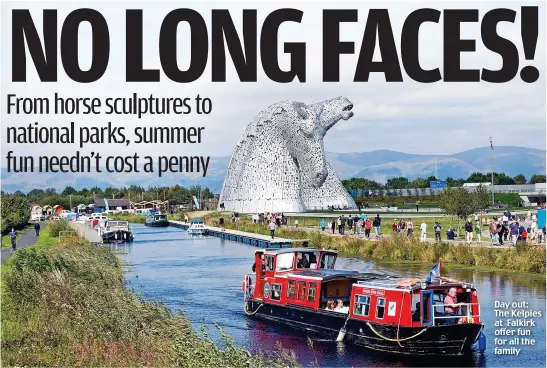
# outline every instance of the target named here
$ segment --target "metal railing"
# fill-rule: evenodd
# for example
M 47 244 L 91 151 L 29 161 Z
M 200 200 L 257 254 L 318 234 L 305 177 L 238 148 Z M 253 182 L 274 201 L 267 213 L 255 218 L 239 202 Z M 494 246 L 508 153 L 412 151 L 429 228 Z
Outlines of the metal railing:
M 77 236 L 81 235 L 78 231 L 72 230 L 74 231 L 60 231 L 58 237 L 58 241 L 61 241 L 61 238 L 66 237 L 73 236 Z M 73 234 L 74 235 L 69 235 L 69 234 Z
M 447 304 L 433 304 L 433 315 L 432 322 L 435 327 L 436 323 L 436 320 L 459 319 L 463 318 L 467 318 L 467 323 L 474 323 L 476 318 L 480 318 L 480 303 L 469 303 Z M 450 315 L 451 316 L 445 316 L 445 307 L 459 307 L 459 314 L 454 316 Z M 442 308 L 442 316 L 436 316 L 435 313 L 437 308 Z M 478 314 L 472 314 L 472 308 L 475 304 L 478 308 Z

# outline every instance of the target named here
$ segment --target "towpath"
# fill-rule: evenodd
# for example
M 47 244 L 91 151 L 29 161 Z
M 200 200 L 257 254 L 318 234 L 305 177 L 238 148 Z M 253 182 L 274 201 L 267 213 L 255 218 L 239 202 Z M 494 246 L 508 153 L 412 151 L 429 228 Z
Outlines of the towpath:
M 38 239 L 35 233 L 34 229 L 28 229 L 22 233 L 21 237 L 16 242 L 17 249 L 25 248 L 35 244 Z M 13 251 L 10 244 L 10 247 L 1 250 L 1 262 L 2 264 L 12 255 Z M 40 222 L 41 232 L 47 223 L 45 222 Z
M 87 225 L 82 223 L 74 222 L 70 223 L 84 238 L 90 242 L 95 243 L 102 243 L 102 239 L 97 230 L 93 229 Z
M 478 241 L 473 241 L 470 245 L 474 247 L 502 248 L 512 248 L 510 241 L 506 241 L 502 246 L 497 245 L 491 246 L 490 241 L 489 234 L 487 234 L 483 231 L 481 236 L 481 240 L 486 238 L 486 241 L 476 242 Z M 325 230 L 322 234 L 336 237 L 340 237 L 345 236 L 354 237 L 362 239 L 366 239 L 364 233 L 360 235 L 351 233 L 348 230 L 346 225 L 346 231 L 345 235 L 340 235 L 336 230 L 334 234 L 330 231 Z M 446 234 L 442 234 L 443 236 L 443 242 L 451 242 L 457 245 L 462 245 L 466 244 L 465 240 L 460 239 L 453 241 L 448 241 L 446 238 Z M 319 228 L 302 227 L 298 227 L 298 230 L 309 232 L 313 232 L 317 233 L 320 232 Z M 419 238 L 420 235 L 419 229 L 415 229 L 413 236 Z M 372 230 L 371 235 L 369 240 L 376 241 L 377 239 Z M 436 242 L 434 238 L 427 238 L 426 241 L 430 243 Z M 392 236 L 391 234 L 383 234 L 380 236 L 384 238 Z M 292 229 L 296 229 L 293 225 L 288 227 Z M 475 234 L 473 239 L 477 239 Z

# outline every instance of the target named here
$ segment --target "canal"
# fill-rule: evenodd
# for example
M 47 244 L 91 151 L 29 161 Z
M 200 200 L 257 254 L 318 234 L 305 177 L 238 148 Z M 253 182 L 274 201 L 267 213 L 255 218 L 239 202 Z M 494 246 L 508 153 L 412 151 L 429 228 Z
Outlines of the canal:
M 215 324 L 230 334 L 238 345 L 244 346 L 251 352 L 275 350 L 278 343 L 295 352 L 299 363 L 307 367 L 316 363 L 321 367 L 412 366 L 513 366 L 528 367 L 545 366 L 545 279 L 513 272 L 483 271 L 448 267 L 443 264 L 443 275 L 472 282 L 478 290 L 488 349 L 484 354 L 476 351 L 466 357 L 445 359 L 388 356 L 350 345 L 314 338 L 312 350 L 305 334 L 267 322 L 247 317 L 243 312 L 243 294 L 241 284 L 244 273 L 250 272 L 255 248 L 245 245 L 213 237 L 189 236 L 186 231 L 174 228 L 151 228 L 140 225 L 132 225 L 137 239 L 131 244 L 114 246 L 128 265 L 126 277 L 129 288 L 147 300 L 162 302 L 174 311 L 182 311 L 193 323 L 195 327 L 205 326 L 213 337 L 219 337 Z M 529 309 L 542 311 L 542 318 L 536 319 L 536 326 L 529 337 L 538 341 L 534 346 L 516 346 L 521 349 L 519 355 L 496 355 L 494 351 L 494 324 L 494 301 L 504 302 L 527 301 Z M 426 276 L 430 265 L 391 264 L 368 262 L 358 259 L 339 256 L 337 263 L 338 268 L 397 274 L 405 276 L 421 275 Z

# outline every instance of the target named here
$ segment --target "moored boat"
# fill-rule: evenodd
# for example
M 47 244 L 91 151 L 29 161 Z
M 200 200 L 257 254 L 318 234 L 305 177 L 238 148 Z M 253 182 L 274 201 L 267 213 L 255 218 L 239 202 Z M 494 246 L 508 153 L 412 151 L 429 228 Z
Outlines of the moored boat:
M 105 225 L 101 230 L 100 234 L 102 238 L 103 243 L 113 243 L 130 242 L 134 240 L 134 236 L 129 225 L 128 221 L 107 221 Z
M 440 263 L 434 266 L 425 280 L 404 278 L 378 274 L 334 269 L 337 252 L 330 250 L 303 248 L 256 251 L 255 262 L 254 273 L 246 274 L 242 285 L 244 292 L 244 310 L 247 315 L 275 322 L 334 340 L 347 342 L 374 350 L 392 353 L 416 355 L 461 355 L 468 351 L 478 340 L 483 328 L 480 317 L 480 309 L 476 290 L 472 284 L 440 277 Z M 457 303 L 446 304 L 448 292 Z
M 145 226 L 156 227 L 167 227 L 169 226 L 169 222 L 166 215 L 161 213 L 159 214 L 153 214 L 146 217 L 145 222 Z
M 188 229 L 188 234 L 193 235 L 202 235 L 206 233 L 206 227 L 205 227 L 203 219 L 192 219 L 190 225 Z

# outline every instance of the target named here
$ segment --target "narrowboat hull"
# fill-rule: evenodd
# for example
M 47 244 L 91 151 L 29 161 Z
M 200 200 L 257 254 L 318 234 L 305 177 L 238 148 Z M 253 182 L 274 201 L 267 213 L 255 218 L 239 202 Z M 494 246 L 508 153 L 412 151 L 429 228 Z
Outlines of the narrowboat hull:
M 102 233 L 102 237 L 103 243 L 112 243 L 131 242 L 135 239 L 131 231 L 121 230 L 117 230 L 115 231 L 107 232 L 103 234 Z
M 157 220 L 159 221 L 155 221 L 145 222 L 145 226 L 154 227 L 168 227 L 169 225 L 169 221 L 167 220 Z
M 346 334 L 343 341 L 377 351 L 411 355 L 462 355 L 469 351 L 472 345 L 476 342 L 483 327 L 483 324 L 462 324 L 449 326 L 415 327 L 401 327 L 398 332 L 397 326 L 349 319 L 347 314 L 332 311 L 315 311 L 311 309 L 292 305 L 288 306 L 264 303 L 260 300 L 249 299 L 246 303 L 246 313 L 254 317 L 278 323 L 329 339 L 336 340 L 341 329 L 345 325 Z

